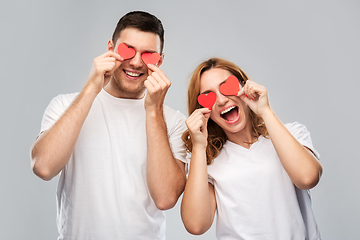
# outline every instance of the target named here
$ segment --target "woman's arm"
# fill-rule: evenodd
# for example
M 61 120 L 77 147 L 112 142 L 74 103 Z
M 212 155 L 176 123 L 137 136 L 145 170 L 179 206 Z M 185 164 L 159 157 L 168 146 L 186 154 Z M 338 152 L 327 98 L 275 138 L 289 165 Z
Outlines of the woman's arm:
M 309 149 L 300 144 L 290 132 L 286 128 L 276 116 L 274 112 L 270 110 L 263 114 L 262 116 L 268 131 L 271 140 L 283 166 L 293 182 L 299 189 L 310 189 L 316 186 L 320 179 L 322 172 L 322 167 L 320 163 Z
M 322 172 L 322 167 L 319 161 L 315 157 L 313 153 L 308 149 L 300 144 L 290 132 L 286 128 L 277 117 L 270 107 L 268 100 L 268 96 L 266 88 L 254 82 L 249 80 L 239 92 L 238 96 L 257 114 L 263 118 L 271 140 L 282 164 L 294 184 L 301 189 L 310 189 L 317 185 L 320 179 Z
M 184 225 L 188 232 L 196 235 L 200 235 L 206 232 L 211 226 L 214 218 L 216 207 L 216 203 L 213 184 L 208 183 L 208 180 L 206 155 L 207 137 L 207 122 L 210 114 L 210 110 L 204 108 L 195 111 L 186 121 L 187 126 L 188 126 L 193 144 L 193 148 L 189 173 L 188 180 L 187 180 L 181 205 L 181 214 Z

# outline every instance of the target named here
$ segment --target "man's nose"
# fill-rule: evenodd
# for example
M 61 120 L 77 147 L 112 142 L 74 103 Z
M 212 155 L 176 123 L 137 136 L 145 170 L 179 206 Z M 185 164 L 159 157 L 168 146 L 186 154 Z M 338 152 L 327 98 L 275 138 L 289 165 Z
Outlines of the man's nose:
M 141 68 L 144 64 L 143 59 L 142 61 L 141 54 L 138 52 L 136 52 L 135 56 L 131 59 L 129 63 L 131 63 L 129 64 L 135 68 Z

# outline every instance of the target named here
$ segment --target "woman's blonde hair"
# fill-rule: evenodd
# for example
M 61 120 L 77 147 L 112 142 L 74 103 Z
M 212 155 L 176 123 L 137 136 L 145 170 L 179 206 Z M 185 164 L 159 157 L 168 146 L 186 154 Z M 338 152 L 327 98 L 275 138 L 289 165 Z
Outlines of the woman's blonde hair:
M 211 58 L 202 63 L 196 68 L 191 77 L 188 89 L 188 114 L 190 115 L 197 109 L 202 108 L 198 102 L 197 99 L 200 94 L 200 79 L 202 74 L 207 71 L 213 68 L 218 68 L 223 69 L 228 71 L 236 77 L 239 81 L 242 87 L 249 78 L 243 70 L 239 67 L 233 63 L 219 58 Z M 208 132 L 208 142 L 206 150 L 207 163 L 209 166 L 218 155 L 220 151 L 227 139 L 225 132 L 213 121 L 209 118 L 207 126 Z M 268 134 L 268 133 L 262 118 L 256 114 L 250 109 L 250 118 L 252 125 L 253 132 L 257 139 L 262 134 L 265 138 Z M 188 129 L 182 134 L 182 140 L 184 141 L 187 151 L 191 153 L 192 151 L 192 142 Z

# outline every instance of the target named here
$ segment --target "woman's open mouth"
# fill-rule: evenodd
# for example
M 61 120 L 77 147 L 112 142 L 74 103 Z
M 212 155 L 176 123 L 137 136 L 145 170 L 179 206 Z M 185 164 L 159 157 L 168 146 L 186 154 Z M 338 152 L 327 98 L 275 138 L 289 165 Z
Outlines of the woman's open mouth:
M 230 123 L 234 123 L 240 118 L 239 111 L 238 107 L 236 106 L 232 106 L 222 111 L 220 115 L 226 122 Z

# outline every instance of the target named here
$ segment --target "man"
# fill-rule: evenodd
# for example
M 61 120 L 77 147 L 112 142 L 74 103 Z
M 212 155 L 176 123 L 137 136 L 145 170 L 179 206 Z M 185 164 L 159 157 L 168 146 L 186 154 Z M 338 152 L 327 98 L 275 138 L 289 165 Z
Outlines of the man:
M 32 167 L 35 174 L 45 180 L 49 180 L 61 172 L 57 192 L 57 203 L 58 211 L 57 224 L 60 235 L 58 239 L 74 240 L 91 239 L 111 240 L 120 239 L 165 239 L 165 214 L 161 211 L 172 208 L 183 191 L 186 179 L 185 172 L 185 150 L 180 136 L 186 129 L 183 115 L 163 105 L 164 98 L 171 83 L 162 70 L 158 68 L 164 60 L 163 48 L 164 32 L 161 22 L 152 14 L 137 11 L 128 13 L 120 19 L 112 38 L 107 45 L 107 52 L 95 58 L 88 80 L 80 93 L 60 95 L 52 100 L 45 112 L 42 123 L 41 132 L 32 149 Z M 118 54 L 118 46 L 122 43 L 134 52 L 134 56 L 127 59 Z M 153 65 L 144 63 L 144 53 L 160 53 L 160 59 Z

